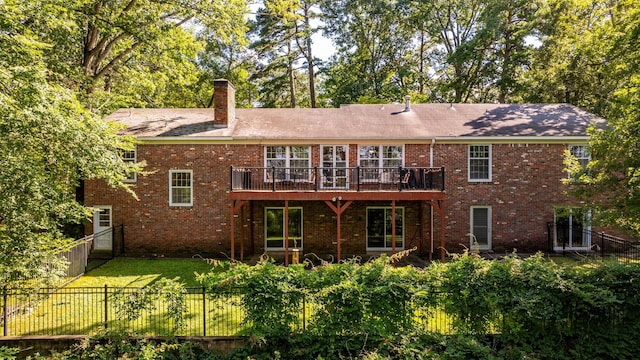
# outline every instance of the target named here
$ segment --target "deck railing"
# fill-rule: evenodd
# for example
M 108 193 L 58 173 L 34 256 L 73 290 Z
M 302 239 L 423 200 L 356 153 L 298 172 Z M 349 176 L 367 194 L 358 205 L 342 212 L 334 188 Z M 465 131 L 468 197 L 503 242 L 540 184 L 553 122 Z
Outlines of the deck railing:
M 412 167 L 408 168 L 400 167 L 376 168 L 348 167 L 324 167 L 302 168 L 289 167 L 285 168 L 267 167 L 232 167 L 230 171 L 230 191 L 237 191 L 393 191 L 445 191 L 445 172 L 444 167 Z

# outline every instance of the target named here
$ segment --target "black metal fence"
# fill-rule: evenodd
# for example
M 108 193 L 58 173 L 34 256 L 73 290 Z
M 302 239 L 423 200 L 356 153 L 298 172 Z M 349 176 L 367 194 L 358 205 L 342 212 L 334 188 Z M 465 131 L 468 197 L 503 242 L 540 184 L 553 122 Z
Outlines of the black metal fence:
M 398 167 L 376 168 L 350 167 L 317 167 L 309 168 L 245 167 L 239 168 L 231 166 L 230 171 L 230 191 L 289 191 L 293 190 L 302 191 L 378 191 L 382 190 L 391 191 L 445 191 L 445 174 L 444 167 L 418 167 L 406 168 Z
M 194 287 L 186 288 L 185 298 L 187 311 L 185 315 L 185 326 L 174 333 L 172 320 L 168 318 L 168 306 L 160 299 L 154 300 L 152 309 L 142 312 L 138 318 L 130 321 L 117 310 L 122 307 L 121 297 L 136 296 L 141 288 L 118 288 L 106 287 L 92 287 L 32 290 L 26 289 L 2 289 L 1 319 L 2 329 L 1 336 L 48 335 L 91 335 L 102 329 L 114 329 L 147 336 L 164 335 L 191 336 L 237 336 L 250 335 L 250 326 L 245 321 L 245 312 L 241 304 L 240 292 L 219 293 L 214 296 L 203 288 Z M 416 316 L 416 321 L 429 330 L 444 333 L 451 332 L 451 318 L 438 308 L 422 309 Z M 323 306 L 307 298 L 299 306 L 299 323 L 294 327 L 298 330 L 304 330 L 318 307 Z
M 568 226 L 548 223 L 549 248 L 550 252 L 559 252 L 578 251 L 590 253 L 603 258 L 608 257 L 614 257 L 623 263 L 628 263 L 634 261 L 640 261 L 640 242 L 626 239 L 601 232 L 592 231 L 588 228 L 581 226 Z

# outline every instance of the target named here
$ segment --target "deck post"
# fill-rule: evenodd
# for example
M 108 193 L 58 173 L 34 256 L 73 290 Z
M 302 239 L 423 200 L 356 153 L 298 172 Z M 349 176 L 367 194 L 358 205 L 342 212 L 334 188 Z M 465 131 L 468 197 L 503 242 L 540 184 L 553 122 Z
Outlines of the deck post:
M 231 203 L 230 212 L 230 243 L 231 248 L 230 249 L 230 254 L 232 263 L 235 259 L 235 223 L 234 218 L 235 208 L 233 200 Z
M 396 255 L 396 201 L 392 200 L 391 206 L 392 206 L 391 210 L 392 210 L 391 220 L 392 222 L 391 226 L 392 234 L 392 255 Z M 394 267 L 395 265 L 395 260 L 394 262 Z
M 337 217 L 337 262 L 339 263 L 341 259 L 341 212 L 342 214 L 341 205 L 341 197 L 337 197 L 337 210 L 338 210 L 336 215 Z
M 289 218 L 288 214 L 289 210 L 289 205 L 288 200 L 285 200 L 284 217 L 284 238 L 285 260 L 285 266 L 289 266 L 289 259 L 288 257 L 289 253 L 288 249 L 289 235 Z

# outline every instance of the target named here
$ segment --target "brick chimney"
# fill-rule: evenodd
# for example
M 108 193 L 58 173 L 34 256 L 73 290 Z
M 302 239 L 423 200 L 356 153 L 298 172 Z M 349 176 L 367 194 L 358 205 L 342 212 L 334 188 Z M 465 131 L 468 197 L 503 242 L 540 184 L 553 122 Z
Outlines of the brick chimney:
M 235 88 L 227 79 L 216 79 L 214 82 L 214 92 L 213 96 L 214 110 L 214 126 L 221 127 L 227 127 L 235 120 Z

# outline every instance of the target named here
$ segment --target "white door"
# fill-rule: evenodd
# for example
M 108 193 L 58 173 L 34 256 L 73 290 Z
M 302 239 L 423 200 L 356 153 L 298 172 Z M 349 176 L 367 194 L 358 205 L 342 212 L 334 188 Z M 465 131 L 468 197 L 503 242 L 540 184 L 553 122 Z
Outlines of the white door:
M 94 213 L 93 227 L 94 239 L 94 244 L 93 246 L 94 250 L 103 250 L 112 251 L 112 233 L 111 229 L 112 225 L 112 206 L 94 206 L 99 210 Z
M 322 188 L 347 189 L 349 185 L 348 180 L 348 146 L 344 145 L 330 146 L 323 145 L 322 148 L 322 180 L 321 184 Z

